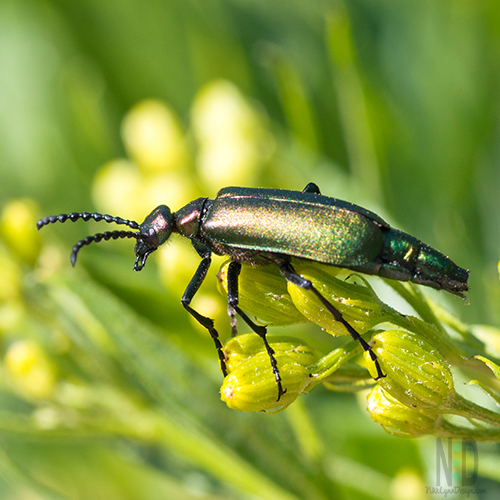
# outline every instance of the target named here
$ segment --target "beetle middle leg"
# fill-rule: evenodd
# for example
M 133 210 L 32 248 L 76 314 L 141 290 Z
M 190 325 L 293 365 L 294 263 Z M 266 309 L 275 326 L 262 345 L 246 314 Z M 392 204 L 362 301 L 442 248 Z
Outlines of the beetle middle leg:
M 275 352 L 269 344 L 266 337 L 267 331 L 266 327 L 258 325 L 249 318 L 239 307 L 238 280 L 241 269 L 241 264 L 233 260 L 228 266 L 227 275 L 228 301 L 229 305 L 250 327 L 250 328 L 262 338 L 271 363 L 272 369 L 278 388 L 278 395 L 277 402 L 286 393 L 286 389 L 283 389 L 282 382 L 275 356 Z
M 311 290 L 327 309 L 334 317 L 336 321 L 342 323 L 354 340 L 359 342 L 363 349 L 369 353 L 372 360 L 375 364 L 377 372 L 377 376 L 375 380 L 385 377 L 382 371 L 376 355 L 373 351 L 370 346 L 360 335 L 343 317 L 339 310 L 318 291 L 310 280 L 304 278 L 297 274 L 289 262 L 285 261 L 277 261 L 281 273 L 286 280 L 304 289 Z

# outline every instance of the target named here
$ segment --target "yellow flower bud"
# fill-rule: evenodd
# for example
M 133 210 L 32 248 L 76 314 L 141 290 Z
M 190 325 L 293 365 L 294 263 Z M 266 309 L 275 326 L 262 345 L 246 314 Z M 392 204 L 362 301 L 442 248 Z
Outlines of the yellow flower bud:
M 294 264 L 295 271 L 304 278 L 310 280 L 318 291 L 338 309 L 345 319 L 358 333 L 362 334 L 390 317 L 389 309 L 381 302 L 369 284 L 362 278 L 358 277 L 357 283 L 349 282 L 337 278 L 331 274 L 339 271 L 330 266 L 300 261 Z M 287 283 L 288 291 L 296 307 L 306 318 L 320 326 L 325 330 L 334 335 L 345 335 L 349 333 L 342 324 L 335 321 L 331 313 L 327 310 L 322 302 L 309 290 L 305 290 L 291 283 Z
M 197 162 L 200 176 L 204 185 L 215 191 L 226 185 L 251 185 L 261 165 L 269 156 L 273 148 L 272 138 L 264 127 L 265 119 L 241 93 L 235 85 L 227 81 L 214 81 L 202 88 L 196 97 L 192 109 L 191 118 L 194 135 L 199 145 Z
M 179 120 L 168 104 L 157 100 L 147 100 L 140 102 L 127 113 L 122 125 L 122 135 L 124 143 L 129 155 L 145 173 L 159 173 L 172 170 L 181 171 L 186 168 L 188 161 L 188 154 Z
M 433 434 L 439 415 L 427 415 L 405 405 L 393 397 L 378 384 L 370 392 L 367 397 L 368 404 L 367 409 L 374 421 L 380 423 L 388 433 L 402 436 L 415 437 Z
M 37 215 L 36 217 L 37 209 L 36 204 L 31 200 L 26 199 L 11 201 L 5 205 L 0 216 L 0 234 L 13 253 L 24 261 L 32 265 L 36 260 L 40 251 L 41 245 L 40 235 L 38 233 L 36 227 Z
M 290 404 L 301 394 L 306 392 L 311 381 L 309 367 L 315 364 L 319 358 L 315 350 L 299 340 L 288 337 L 268 336 L 269 343 L 274 351 L 285 393 L 277 402 L 278 388 L 272 369 L 270 359 L 262 340 L 257 334 L 247 334 L 232 338 L 227 344 L 225 349 L 228 371 L 221 388 L 221 398 L 230 408 L 242 411 L 260 411 L 286 407 Z
M 22 340 L 16 342 L 9 347 L 5 356 L 5 367 L 15 386 L 27 395 L 36 398 L 48 398 L 52 395 L 56 380 L 54 367 L 38 344 L 27 340 Z
M 114 214 L 120 214 L 125 217 L 135 220 L 144 218 L 144 213 L 147 213 L 138 201 L 137 193 L 142 182 L 140 174 L 135 164 L 127 160 L 122 159 L 111 161 L 102 166 L 94 178 L 92 189 L 92 197 L 95 204 L 102 212 Z
M 239 304 L 242 310 L 258 318 L 267 325 L 283 326 L 306 321 L 303 315 L 296 309 L 290 296 L 287 291 L 287 285 L 276 266 L 268 266 L 256 268 L 246 265 L 242 265 L 241 272 L 238 279 L 239 289 Z M 227 271 L 230 261 L 226 261 L 222 266 L 218 274 L 218 287 L 220 292 L 227 297 Z
M 383 373 L 387 376 L 377 381 L 386 391 L 403 404 L 427 412 L 438 412 L 448 407 L 449 402 L 455 399 L 455 394 L 452 375 L 449 365 L 440 353 L 430 344 L 421 337 L 415 334 L 400 330 L 387 330 L 373 336 L 371 342 L 372 349 L 379 361 Z M 368 368 L 373 377 L 377 376 L 374 364 L 370 359 L 369 354 L 365 353 Z
M 135 164 L 128 160 L 121 159 L 108 162 L 98 171 L 94 179 L 92 193 L 94 202 L 101 212 L 116 214 L 126 214 L 127 218 L 141 222 L 148 213 L 155 207 L 161 204 L 167 204 L 175 210 L 194 198 L 193 185 L 189 178 L 177 172 L 168 172 L 155 175 L 144 176 Z

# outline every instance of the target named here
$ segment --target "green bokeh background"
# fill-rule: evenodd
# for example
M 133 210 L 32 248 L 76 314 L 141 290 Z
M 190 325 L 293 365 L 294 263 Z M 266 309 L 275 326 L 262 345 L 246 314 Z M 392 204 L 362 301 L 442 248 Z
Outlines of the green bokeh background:
M 193 98 L 206 83 L 223 78 L 233 83 L 264 112 L 277 147 L 254 185 L 301 190 L 310 180 L 319 184 L 324 194 L 350 200 L 375 210 L 392 223 L 437 248 L 471 271 L 469 304 L 433 293 L 467 322 L 500 325 L 500 290 L 497 268 L 500 250 L 500 5 L 494 0 L 403 1 L 225 1 L 163 0 L 54 1 L 2 0 L 0 4 L 0 207 L 15 198 L 30 198 L 38 203 L 39 215 L 95 209 L 90 195 L 94 174 L 108 160 L 126 156 L 119 130 L 123 117 L 137 102 L 151 97 L 171 104 L 187 131 Z M 153 266 L 139 276 L 130 272 L 133 256 L 127 243 L 90 250 L 79 271 L 64 270 L 58 286 L 51 286 L 49 300 L 41 289 L 30 290 L 28 303 L 50 316 L 65 315 L 66 332 L 82 352 L 83 365 L 51 351 L 48 327 L 38 329 L 32 317 L 28 336 L 36 337 L 59 367 L 61 378 L 85 379 L 94 399 L 110 407 L 97 415 L 82 410 L 82 421 L 45 431 L 28 420 L 33 411 L 46 408 L 65 415 L 65 405 L 27 401 L 5 389 L 0 399 L 0 499 L 61 499 L 225 498 L 404 498 L 425 498 L 425 487 L 435 485 L 435 439 L 413 440 L 391 437 L 369 420 L 361 399 L 319 389 L 280 415 L 251 415 L 230 411 L 219 401 L 215 354 L 209 338 L 194 332 L 178 301 L 183 290 L 164 291 Z M 498 496 L 498 448 L 485 444 L 480 453 L 482 499 Z M 76 226 L 51 228 L 43 238 L 58 241 L 67 249 L 88 231 Z M 108 350 L 84 330 L 97 317 L 114 345 Z M 80 300 L 95 317 L 75 317 L 72 300 Z M 3 339 L 3 353 L 12 339 Z

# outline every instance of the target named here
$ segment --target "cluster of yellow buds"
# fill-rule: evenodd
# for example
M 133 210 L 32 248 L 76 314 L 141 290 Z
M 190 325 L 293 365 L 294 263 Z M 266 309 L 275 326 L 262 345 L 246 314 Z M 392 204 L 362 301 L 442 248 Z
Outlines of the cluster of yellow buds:
M 321 383 L 338 390 L 356 390 L 372 386 L 368 399 L 368 410 L 374 420 L 382 425 L 388 432 L 405 436 L 432 435 L 454 437 L 470 437 L 478 440 L 497 439 L 499 434 L 500 415 L 469 401 L 456 392 L 450 364 L 431 341 L 434 335 L 447 336 L 446 332 L 415 318 L 405 317 L 382 302 L 364 278 L 356 275 L 341 280 L 340 270 L 312 263 L 298 261 L 293 263 L 296 272 L 313 283 L 317 289 L 368 342 L 385 376 L 375 382 L 376 368 L 368 352 L 364 353 L 364 364 L 367 369 L 352 369 L 354 365 L 346 363 L 361 352 L 361 347 L 354 341 L 322 357 L 305 343 L 295 339 L 272 337 L 272 344 L 283 385 L 287 392 L 276 402 L 278 390 L 268 355 L 259 335 L 243 335 L 229 340 L 225 351 L 229 369 L 221 390 L 222 398 L 231 408 L 246 411 L 256 411 L 287 407 L 298 397 Z M 336 321 L 315 294 L 287 282 L 275 267 L 254 268 L 243 266 L 240 276 L 239 299 L 242 310 L 257 317 L 268 325 L 287 325 L 307 320 L 317 324 L 335 336 L 348 334 L 344 326 Z M 445 415 L 455 415 L 489 424 L 489 429 L 473 429 L 469 426 L 461 427 L 449 422 Z M 227 294 L 227 262 L 218 274 L 220 292 Z M 500 380 L 500 369 L 489 359 L 475 357 L 485 363 Z M 494 393 L 482 383 L 473 381 L 481 386 L 494 397 Z M 383 328 L 390 323 L 401 328 Z M 478 368 L 472 359 L 469 366 Z
M 240 274 L 239 287 L 240 304 L 243 310 L 257 317 L 269 325 L 287 325 L 310 320 L 335 336 L 348 335 L 348 332 L 342 324 L 332 321 L 331 314 L 325 314 L 325 307 L 315 295 L 285 280 L 276 266 L 254 268 L 243 266 Z M 334 276 L 341 270 L 325 265 L 308 263 L 304 261 L 299 261 L 293 266 L 297 273 L 314 283 L 318 290 L 323 296 L 328 297 L 343 316 L 359 333 L 364 333 L 376 325 L 388 320 L 393 310 L 380 301 L 369 283 L 361 277 L 356 276 L 357 282 L 350 282 Z M 227 269 L 229 261 L 222 265 L 219 275 L 219 290 L 227 296 Z
M 25 333 L 28 328 L 25 319 L 27 306 L 24 300 L 24 290 L 23 275 L 32 269 L 41 252 L 41 241 L 36 229 L 37 211 L 36 203 L 28 199 L 18 199 L 11 201 L 4 206 L 0 215 L 0 334 L 5 354 L 2 367 L 6 376 L 5 382 L 29 399 L 44 399 L 51 396 L 56 382 L 55 367 L 40 344 L 35 339 L 25 340 Z

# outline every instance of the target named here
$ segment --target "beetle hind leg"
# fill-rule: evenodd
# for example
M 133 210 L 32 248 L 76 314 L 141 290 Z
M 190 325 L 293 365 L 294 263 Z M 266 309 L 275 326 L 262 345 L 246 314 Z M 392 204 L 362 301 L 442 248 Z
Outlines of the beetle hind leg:
M 311 290 L 333 316 L 335 320 L 343 324 L 351 336 L 355 341 L 359 342 L 364 351 L 369 352 L 370 357 L 374 363 L 377 371 L 377 376 L 375 380 L 385 377 L 382 371 L 376 355 L 373 351 L 370 346 L 360 335 L 343 317 L 339 310 L 317 290 L 311 281 L 301 277 L 301 276 L 296 273 L 290 263 L 285 261 L 286 262 L 277 262 L 277 263 L 284 278 L 288 281 L 304 289 Z
M 281 376 L 280 375 L 278 365 L 275 356 L 275 352 L 269 344 L 266 336 L 267 334 L 267 328 L 257 324 L 250 319 L 239 307 L 238 280 L 241 269 L 241 264 L 235 261 L 231 261 L 228 267 L 227 276 L 228 298 L 229 307 L 233 309 L 247 324 L 250 328 L 262 338 L 268 355 L 269 356 L 272 369 L 278 388 L 278 395 L 277 402 L 286 393 L 286 389 L 283 389 Z

